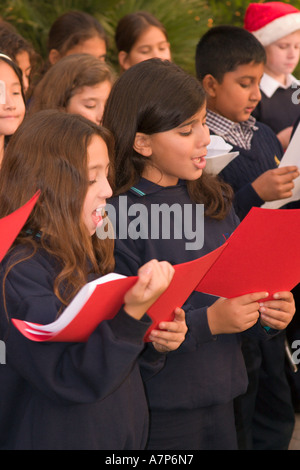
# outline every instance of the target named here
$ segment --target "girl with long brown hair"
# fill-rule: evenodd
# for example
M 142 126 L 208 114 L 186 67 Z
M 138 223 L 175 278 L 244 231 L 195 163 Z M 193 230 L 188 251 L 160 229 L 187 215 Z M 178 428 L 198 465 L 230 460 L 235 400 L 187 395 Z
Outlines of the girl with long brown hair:
M 116 197 L 110 201 L 115 213 L 117 235 L 115 248 L 116 270 L 124 275 L 135 274 L 141 265 L 153 257 L 159 260 L 167 260 L 173 265 L 194 260 L 203 256 L 222 245 L 239 223 L 231 204 L 231 188 L 205 172 L 205 156 L 210 139 L 206 119 L 206 106 L 205 93 L 197 80 L 169 61 L 151 59 L 132 66 L 122 75 L 115 84 L 108 99 L 103 118 L 103 124 L 112 131 L 116 144 Z M 150 429 L 148 449 L 165 450 L 235 449 L 237 445 L 232 400 L 247 389 L 247 375 L 237 333 L 247 332 L 267 338 L 268 334 L 262 326 L 284 328 L 291 319 L 295 310 L 292 294 L 288 292 L 283 294 L 284 301 L 276 300 L 265 303 L 266 309 L 260 312 L 259 300 L 266 297 L 266 292 L 257 292 L 230 299 L 219 298 L 195 291 L 182 308 L 186 311 L 188 330 L 184 343 L 176 350 L 168 354 L 165 367 L 145 382 L 150 412 Z M 127 239 L 118 235 L 126 225 L 130 228 Z M 127 214 L 120 210 L 126 198 Z M 138 222 L 142 229 L 133 231 L 132 227 L 138 227 Z M 138 210 L 143 216 L 134 217 Z
M 116 77 L 114 72 L 110 66 L 89 54 L 73 54 L 68 56 L 64 57 L 50 68 L 43 77 L 34 90 L 32 98 L 30 102 L 29 109 L 29 114 L 45 109 L 55 109 L 71 113 L 79 114 L 89 119 L 97 124 L 101 123 L 104 107 Z
M 7 147 L 0 174 L 0 217 L 6 216 L 27 201 L 39 189 L 40 197 L 27 222 L 1 264 L 0 327 L 1 339 L 5 341 L 7 362 L 0 370 L 0 449 L 139 449 L 144 447 L 148 428 L 148 414 L 138 362 L 144 348 L 143 338 L 152 321 L 145 313 L 149 307 L 168 286 L 173 276 L 173 268 L 168 264 L 152 260 L 140 269 L 136 284 L 125 295 L 123 307 L 112 320 L 102 322 L 85 343 L 67 343 L 61 342 L 41 343 L 28 340 L 11 324 L 11 317 L 45 324 L 53 322 L 85 283 L 113 270 L 113 240 L 97 238 L 96 227 L 103 222 L 105 201 L 112 193 L 109 181 L 113 175 L 110 160 L 113 154 L 113 140 L 110 132 L 80 116 L 50 110 L 37 113 L 26 119 Z M 163 331 L 161 339 L 155 340 L 152 358 L 155 367 L 161 368 L 161 351 L 167 350 Z M 184 335 L 175 331 L 173 340 L 180 337 L 177 348 Z

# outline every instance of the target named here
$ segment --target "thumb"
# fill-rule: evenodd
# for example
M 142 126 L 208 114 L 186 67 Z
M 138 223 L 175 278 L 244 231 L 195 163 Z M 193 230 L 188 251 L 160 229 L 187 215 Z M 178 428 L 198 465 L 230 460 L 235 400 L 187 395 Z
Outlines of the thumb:
M 147 264 L 146 264 L 139 269 L 138 274 L 138 279 L 137 283 L 139 286 L 140 287 L 146 287 L 150 281 L 152 276 L 152 272 L 153 272 L 151 265 Z
M 174 321 L 180 322 L 185 320 L 185 311 L 181 308 L 177 307 L 174 311 L 175 317 L 174 316 Z

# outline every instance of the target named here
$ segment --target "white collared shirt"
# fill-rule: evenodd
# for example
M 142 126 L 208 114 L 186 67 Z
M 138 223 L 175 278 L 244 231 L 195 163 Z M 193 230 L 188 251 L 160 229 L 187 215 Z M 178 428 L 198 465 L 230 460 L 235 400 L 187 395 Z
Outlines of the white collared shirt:
M 266 73 L 265 72 L 260 83 L 260 88 L 268 98 L 271 98 L 278 88 L 282 88 L 287 89 L 290 87 L 294 87 L 295 89 L 300 86 L 300 81 L 295 78 L 291 73 L 287 77 L 286 85 L 284 85 Z

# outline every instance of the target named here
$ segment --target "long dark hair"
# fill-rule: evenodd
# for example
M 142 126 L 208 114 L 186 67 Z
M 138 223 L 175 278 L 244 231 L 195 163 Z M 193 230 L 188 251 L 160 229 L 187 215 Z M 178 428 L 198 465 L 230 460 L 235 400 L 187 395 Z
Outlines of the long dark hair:
M 122 75 L 114 85 L 107 102 L 103 118 L 103 124 L 112 131 L 115 139 L 115 166 L 116 170 L 115 181 L 117 195 L 125 192 L 140 178 L 148 160 L 136 152 L 133 147 L 136 133 L 140 132 L 149 135 L 170 130 L 177 127 L 198 112 L 206 103 L 205 93 L 199 81 L 171 62 L 158 59 L 149 59 L 133 66 Z M 230 187 L 216 178 L 204 172 L 199 180 L 187 182 L 188 191 L 192 200 L 205 205 L 206 215 L 219 219 L 224 218 L 231 204 L 232 192 Z
M 151 26 L 157 27 L 165 36 L 167 41 L 168 38 L 167 31 L 163 24 L 153 15 L 151 13 L 144 11 L 140 11 L 136 12 L 130 13 L 121 18 L 118 23 L 116 28 L 115 35 L 115 41 L 118 51 L 124 51 L 129 53 L 134 45 L 142 34 Z
M 58 17 L 53 23 L 49 31 L 47 45 L 48 53 L 52 49 L 57 49 L 62 56 L 70 49 L 81 42 L 86 40 L 92 37 L 97 36 L 104 40 L 107 46 L 107 36 L 104 28 L 94 16 L 82 11 L 71 10 Z
M 84 199 L 88 189 L 87 148 L 94 136 L 102 137 L 107 146 L 111 158 L 113 153 L 113 138 L 109 131 L 80 116 L 52 110 L 38 112 L 24 121 L 10 140 L 4 156 L 0 173 L 0 218 L 6 216 L 20 207 L 33 196 L 38 189 L 42 193 L 27 222 L 12 246 L 21 245 L 28 248 L 20 251 L 25 254 L 17 262 L 32 256 L 40 246 L 56 259 L 61 267 L 54 284 L 54 293 L 66 305 L 86 282 L 90 271 L 104 275 L 114 269 L 113 246 L 113 239 L 100 240 L 95 233 L 91 238 L 81 218 Z M 31 234 L 42 230 L 42 236 L 39 242 Z M 13 262 L 9 262 L 9 270 L 13 266 Z

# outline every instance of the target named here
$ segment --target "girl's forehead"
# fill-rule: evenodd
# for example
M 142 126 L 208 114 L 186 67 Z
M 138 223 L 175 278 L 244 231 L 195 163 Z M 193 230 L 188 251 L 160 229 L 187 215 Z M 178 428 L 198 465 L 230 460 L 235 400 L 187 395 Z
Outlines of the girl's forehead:
M 181 127 L 188 124 L 198 120 L 206 117 L 207 110 L 206 109 L 206 103 L 204 103 L 197 111 L 197 112 L 192 115 L 188 118 L 179 126 L 177 127 Z
M 5 62 L 0 58 L 0 68 L 1 74 L 0 72 L 1 78 L 2 80 L 6 81 L 8 80 L 13 81 L 19 84 L 19 79 L 17 75 L 11 66 Z

